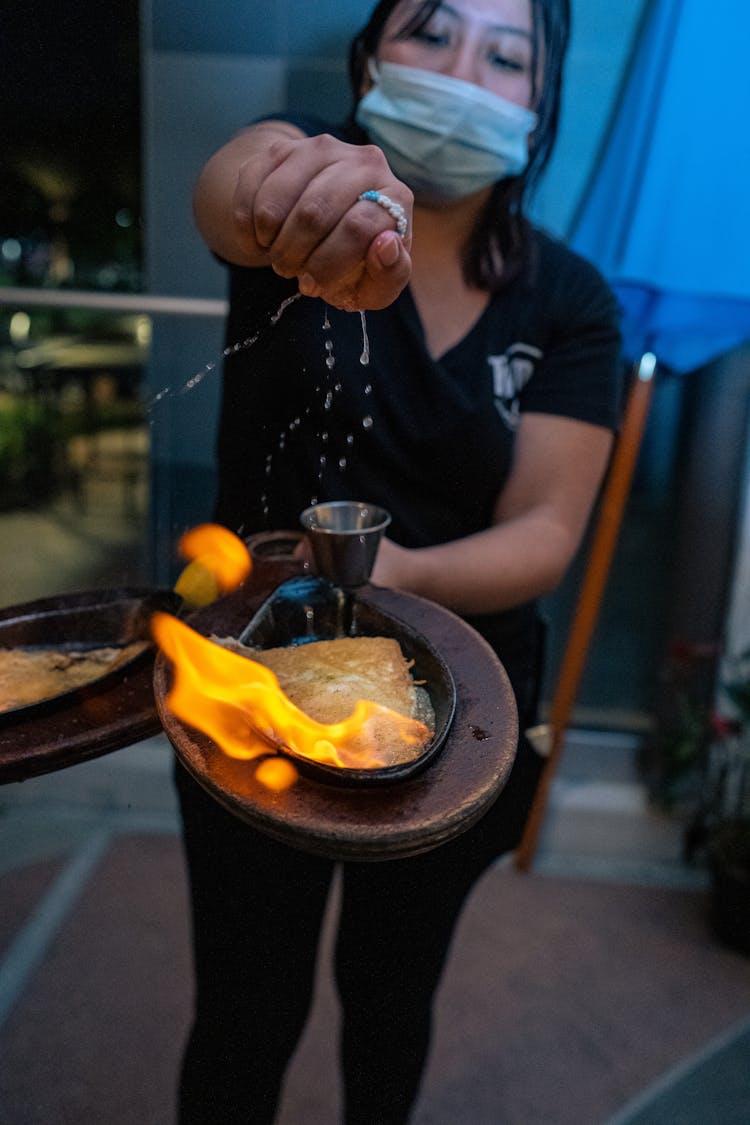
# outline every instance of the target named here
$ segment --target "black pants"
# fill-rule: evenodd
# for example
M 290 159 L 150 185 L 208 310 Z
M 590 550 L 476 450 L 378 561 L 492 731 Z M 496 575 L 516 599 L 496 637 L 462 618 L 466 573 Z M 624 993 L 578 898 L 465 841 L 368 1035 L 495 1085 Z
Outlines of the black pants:
M 195 1019 L 183 1062 L 180 1086 L 180 1125 L 262 1125 L 273 1121 L 284 1073 L 305 1024 L 311 999 L 319 934 L 335 863 L 273 842 L 224 810 L 178 766 L 177 775 L 192 896 L 196 986 Z M 429 1047 L 433 999 L 463 903 L 483 870 L 498 856 L 518 843 L 541 769 L 541 759 L 523 742 L 507 785 L 488 814 L 463 836 L 424 855 L 379 863 L 343 863 L 342 901 L 335 955 L 335 974 L 343 1015 L 341 1052 L 346 1125 L 404 1125 L 416 1098 Z

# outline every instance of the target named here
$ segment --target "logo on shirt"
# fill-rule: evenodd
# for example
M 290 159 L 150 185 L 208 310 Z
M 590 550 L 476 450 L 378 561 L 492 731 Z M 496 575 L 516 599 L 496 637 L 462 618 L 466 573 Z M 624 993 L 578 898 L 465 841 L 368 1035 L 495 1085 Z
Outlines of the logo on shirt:
M 494 400 L 497 409 L 506 426 L 512 430 L 517 429 L 520 418 L 519 398 L 521 392 L 534 373 L 535 363 L 543 354 L 539 348 L 522 343 L 513 343 L 503 355 L 492 355 L 487 357 L 492 371 Z

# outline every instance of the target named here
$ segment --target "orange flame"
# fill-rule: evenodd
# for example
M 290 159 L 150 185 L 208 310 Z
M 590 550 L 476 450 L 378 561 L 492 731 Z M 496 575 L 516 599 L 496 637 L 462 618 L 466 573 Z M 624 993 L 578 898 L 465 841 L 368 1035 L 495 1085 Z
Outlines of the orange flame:
M 206 523 L 185 532 L 178 543 L 178 550 L 181 556 L 191 561 L 178 578 L 174 590 L 193 606 L 211 604 L 220 594 L 229 592 L 239 586 L 250 574 L 252 566 L 251 558 L 247 547 L 239 537 L 221 525 Z
M 345 768 L 371 769 L 387 764 L 377 749 L 374 728 L 385 717 L 396 737 L 409 746 L 423 745 L 430 731 L 421 723 L 370 701 L 358 701 L 350 717 L 334 724 L 321 724 L 304 713 L 284 694 L 273 671 L 206 638 L 172 616 L 159 612 L 152 617 L 152 629 L 155 640 L 174 667 L 174 684 L 167 701 L 171 711 L 184 722 L 208 735 L 224 752 L 233 757 L 248 760 L 270 753 L 280 746 L 320 763 Z M 266 783 L 272 788 L 283 788 L 291 782 L 275 776 Z

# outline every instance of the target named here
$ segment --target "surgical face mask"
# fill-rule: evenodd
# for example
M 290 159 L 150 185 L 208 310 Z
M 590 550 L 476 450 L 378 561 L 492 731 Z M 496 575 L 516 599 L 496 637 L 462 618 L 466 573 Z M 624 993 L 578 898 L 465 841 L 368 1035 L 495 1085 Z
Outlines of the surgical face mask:
M 371 61 L 370 70 L 375 85 L 363 96 L 356 109 L 356 120 L 383 151 L 395 175 L 409 185 L 418 200 L 435 201 L 458 199 L 472 194 L 506 177 L 521 173 L 528 163 L 528 137 L 535 127 L 537 118 L 535 113 L 471 83 L 435 72 L 384 62 L 375 68 Z

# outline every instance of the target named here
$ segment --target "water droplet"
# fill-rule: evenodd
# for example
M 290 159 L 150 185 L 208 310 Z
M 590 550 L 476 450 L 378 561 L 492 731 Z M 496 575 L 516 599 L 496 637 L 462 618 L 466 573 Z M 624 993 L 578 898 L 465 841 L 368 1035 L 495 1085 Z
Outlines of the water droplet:
M 205 377 L 217 368 L 217 360 L 212 360 L 202 369 L 193 375 L 178 389 L 173 391 L 170 387 L 165 387 L 152 399 L 147 408 L 151 409 L 159 402 L 168 396 L 188 393 L 197 387 Z M 254 345 L 262 333 L 260 331 L 240 342 L 236 342 L 224 348 L 220 354 L 221 359 L 226 359 Z M 283 301 L 276 313 L 270 317 L 269 323 L 274 326 L 281 317 L 288 306 L 301 297 L 299 292 Z
M 352 446 L 354 443 L 354 435 L 352 434 L 348 434 L 346 438 L 346 441 L 349 446 Z
M 329 439 L 329 434 L 326 430 L 320 435 L 322 443 L 327 443 Z
M 372 392 L 372 385 L 369 383 L 364 386 L 364 387 L 363 391 L 364 395 L 370 395 Z
M 341 457 L 338 462 L 339 468 L 342 470 L 346 469 L 347 465 L 347 461 L 346 457 Z
M 368 430 L 372 428 L 373 424 L 373 418 L 369 415 L 365 415 L 362 420 L 362 425 L 363 429 Z
M 365 314 L 364 310 L 360 310 L 360 314 L 363 338 L 363 349 L 360 358 L 360 364 L 364 366 L 368 366 L 370 357 L 369 342 L 367 331 Z
M 326 395 L 324 402 L 324 411 L 330 411 L 332 406 L 333 396 L 332 392 L 329 391 Z
M 270 318 L 270 322 L 273 326 L 278 322 L 285 311 L 290 305 L 303 295 L 299 292 L 298 292 L 290 297 L 284 300 L 275 314 Z
M 326 365 L 329 369 L 333 369 L 336 362 L 334 357 L 329 355 L 325 361 Z

